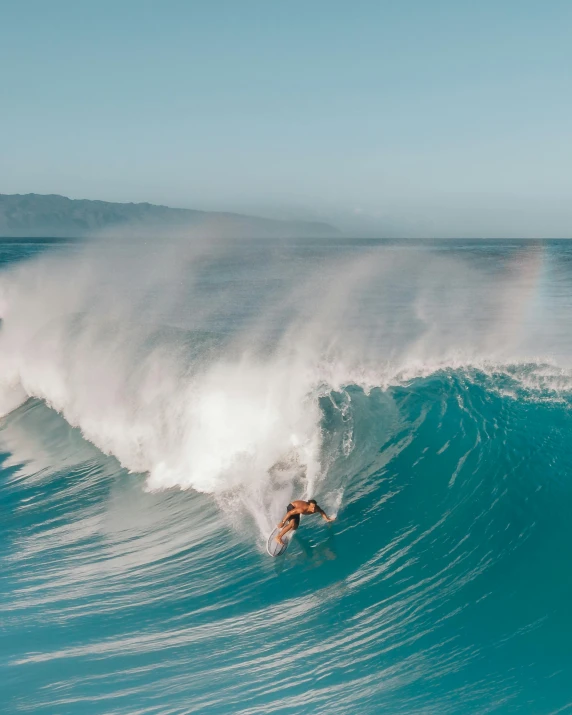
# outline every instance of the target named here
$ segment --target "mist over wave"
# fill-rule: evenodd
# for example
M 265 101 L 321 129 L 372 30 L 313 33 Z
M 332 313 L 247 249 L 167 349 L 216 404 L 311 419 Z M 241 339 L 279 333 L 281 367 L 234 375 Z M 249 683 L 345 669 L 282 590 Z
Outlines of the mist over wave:
M 320 399 L 335 390 L 347 412 L 347 387 L 353 385 L 366 390 L 398 384 L 445 369 L 461 367 L 508 374 L 522 389 L 568 389 L 568 372 L 552 358 L 562 347 L 552 326 L 552 345 L 541 337 L 546 325 L 536 314 L 544 247 L 534 246 L 500 257 L 493 252 L 468 260 L 462 249 L 454 252 L 399 246 L 359 248 L 341 244 L 324 253 L 319 247 L 251 241 L 239 243 L 97 243 L 42 257 L 3 272 L 0 278 L 0 405 L 4 414 L 29 397 L 41 398 L 105 453 L 114 455 L 130 471 L 147 473 L 147 489 L 178 487 L 212 493 L 229 509 L 248 507 L 264 533 L 291 497 L 317 495 L 337 510 L 340 493 L 323 481 L 333 458 L 354 448 L 348 433 L 336 441 L 324 440 Z

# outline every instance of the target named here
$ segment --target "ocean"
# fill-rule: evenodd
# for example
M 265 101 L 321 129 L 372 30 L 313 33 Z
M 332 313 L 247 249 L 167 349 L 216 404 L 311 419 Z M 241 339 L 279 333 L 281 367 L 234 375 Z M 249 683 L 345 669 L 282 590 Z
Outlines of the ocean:
M 359 715 L 572 712 L 572 363 L 572 241 L 398 241 L 360 240 L 219 241 L 213 238 L 202 242 L 126 241 L 111 242 L 8 241 L 0 244 L 0 708 L 3 713 L 116 715 L 239 714 Z M 314 497 L 335 522 L 305 516 L 285 556 L 274 559 L 266 555 L 265 540 L 291 499 Z

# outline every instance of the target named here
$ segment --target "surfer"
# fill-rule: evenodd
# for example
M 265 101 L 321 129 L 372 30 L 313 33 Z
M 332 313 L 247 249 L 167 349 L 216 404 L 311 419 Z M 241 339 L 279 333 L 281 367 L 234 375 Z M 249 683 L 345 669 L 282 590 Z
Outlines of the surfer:
M 301 515 L 310 515 L 315 513 L 319 513 L 325 521 L 330 522 L 334 520 L 328 516 L 318 505 L 316 500 L 312 499 L 308 501 L 296 500 L 288 504 L 286 514 L 282 521 L 277 525 L 281 530 L 275 538 L 279 544 L 284 545 L 282 537 L 290 531 L 298 528 Z

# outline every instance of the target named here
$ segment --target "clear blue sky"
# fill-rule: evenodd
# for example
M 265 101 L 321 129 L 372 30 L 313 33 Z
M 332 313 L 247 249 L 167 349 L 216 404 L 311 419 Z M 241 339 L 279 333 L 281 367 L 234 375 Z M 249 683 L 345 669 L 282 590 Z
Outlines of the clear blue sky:
M 0 0 L 0 193 L 59 193 L 75 198 L 155 202 L 178 206 L 329 219 L 351 231 L 416 235 L 572 235 L 572 0 L 358 0 L 339 2 L 335 0 L 113 0 Z

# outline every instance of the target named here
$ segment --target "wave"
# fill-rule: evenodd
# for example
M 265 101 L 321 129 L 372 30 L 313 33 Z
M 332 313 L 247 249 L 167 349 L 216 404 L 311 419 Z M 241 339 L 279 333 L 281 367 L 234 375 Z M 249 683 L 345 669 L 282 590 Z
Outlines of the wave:
M 10 712 L 185 712 L 249 714 L 283 711 L 285 703 L 306 715 L 366 713 L 555 712 L 568 706 L 569 559 L 572 401 L 562 284 L 543 279 L 550 257 L 536 247 L 493 255 L 402 249 L 329 251 L 247 244 L 204 249 L 180 246 L 148 247 L 141 253 L 128 246 L 91 246 L 14 267 L 1 273 L 0 367 L 5 413 L 0 422 L 0 485 L 5 525 L 1 580 L 5 650 L 2 698 Z M 305 518 L 284 560 L 266 557 L 263 538 L 291 497 L 310 494 L 339 518 L 332 524 Z
M 477 384 L 488 378 L 491 391 L 538 400 L 565 400 L 572 384 L 570 371 L 551 357 L 533 357 L 530 346 L 538 344 L 539 325 L 526 325 L 527 309 L 535 303 L 543 256 L 540 250 L 525 252 L 497 267 L 491 279 L 489 262 L 469 261 L 463 256 L 433 255 L 406 250 L 345 252 L 334 256 L 258 244 L 201 247 L 177 244 L 146 246 L 95 244 L 5 270 L 0 279 L 0 407 L 5 414 L 29 397 L 42 399 L 103 452 L 116 457 L 129 471 L 147 474 L 146 485 L 151 491 L 175 487 L 213 494 L 228 512 L 249 511 L 264 534 L 290 498 L 317 495 L 334 505 L 343 486 L 323 482 L 338 455 L 348 455 L 357 444 L 352 432 L 355 387 L 365 391 L 414 383 L 416 379 L 459 371 Z M 324 399 L 336 406 L 346 427 L 335 440 L 324 428 Z
M 546 698 L 567 670 L 549 674 L 549 685 L 535 680 L 527 691 L 531 664 L 551 638 L 548 614 L 568 612 L 568 598 L 551 563 L 555 556 L 545 534 L 556 532 L 560 551 L 566 544 L 569 449 L 562 435 L 570 430 L 570 402 L 522 400 L 507 395 L 494 375 L 467 369 L 447 369 L 381 389 L 364 390 L 354 385 L 316 397 L 320 412 L 322 477 L 318 485 L 326 507 L 343 510 L 333 526 L 305 520 L 285 560 L 277 564 L 251 547 L 256 531 L 233 490 L 217 493 L 216 499 L 195 490 L 141 490 L 141 476 L 120 470 L 114 457 L 105 458 L 41 400 L 29 400 L 4 419 L 0 445 L 13 456 L 2 464 L 4 504 L 14 506 L 20 528 L 10 533 L 11 547 L 3 559 L 3 578 L 14 595 L 4 611 L 4 626 L 14 637 L 10 671 L 44 686 L 34 691 L 33 710 L 71 712 L 80 705 L 126 713 L 157 696 L 157 710 L 184 708 L 190 696 L 197 712 L 266 712 L 282 708 L 285 697 L 295 698 L 302 713 L 324 713 L 334 706 L 344 715 L 356 712 L 486 712 Z M 276 463 L 264 480 L 262 502 L 306 479 L 299 463 Z M 52 688 L 53 668 L 61 666 L 63 674 Z M 252 487 L 250 483 L 238 487 L 243 499 Z M 33 640 L 22 633 L 34 623 Z M 303 626 L 304 638 L 292 637 Z

